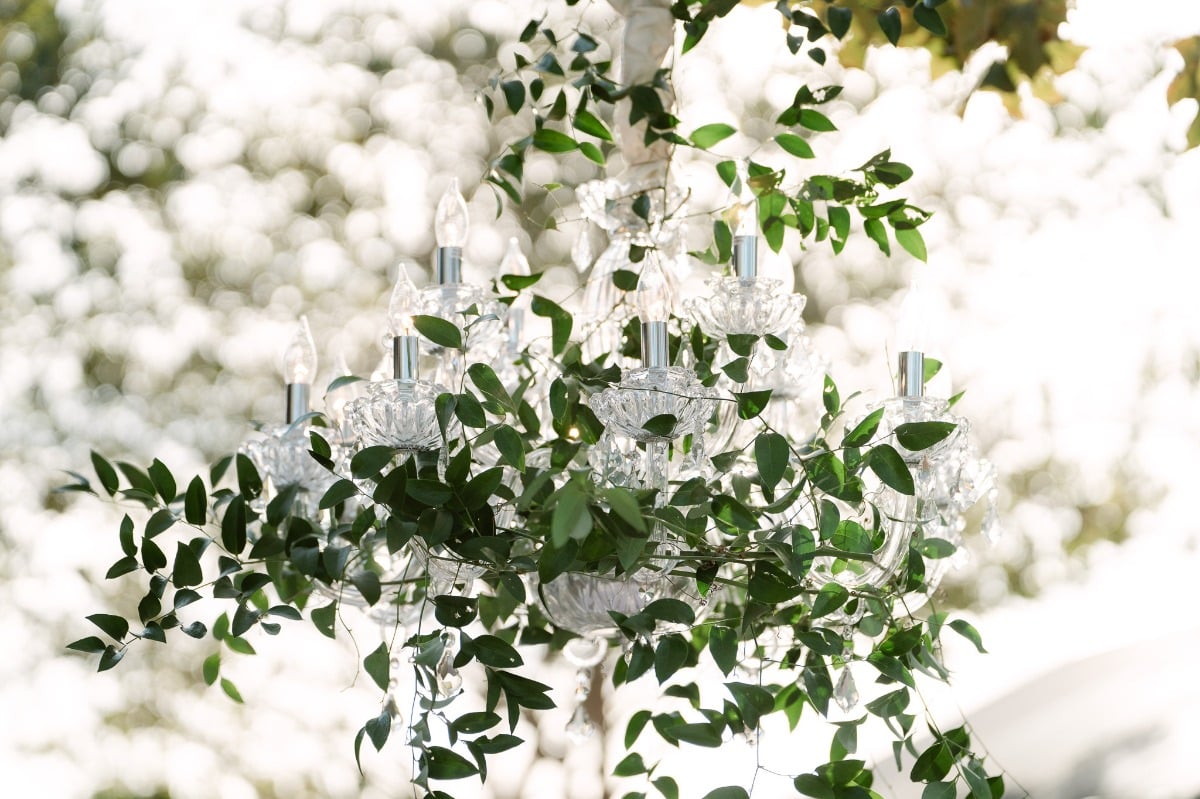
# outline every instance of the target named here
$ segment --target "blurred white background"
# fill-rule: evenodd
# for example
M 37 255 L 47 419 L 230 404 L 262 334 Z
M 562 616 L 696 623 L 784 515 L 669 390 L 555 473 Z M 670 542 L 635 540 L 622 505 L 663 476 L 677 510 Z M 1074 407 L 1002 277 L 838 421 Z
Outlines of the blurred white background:
M 310 315 L 326 375 L 340 353 L 359 374 L 373 368 L 393 264 L 400 255 L 428 261 L 433 206 L 451 175 L 467 186 L 474 221 L 467 277 L 487 278 L 513 234 L 561 297 L 577 280 L 566 256 L 576 227 L 550 232 L 497 207 L 480 177 L 510 125 L 491 131 L 474 93 L 534 9 L 524 2 L 397 3 L 374 0 L 30 2 L 2 24 L 0 183 L 0 584 L 0 765 L 5 795 L 68 797 L 394 796 L 402 794 L 409 759 L 395 742 L 357 772 L 350 742 L 378 698 L 355 671 L 361 655 L 345 637 L 334 648 L 303 623 L 278 639 L 255 639 L 258 657 L 223 656 L 247 703 L 239 707 L 202 683 L 198 668 L 214 642 L 136 648 L 116 671 L 95 676 L 93 660 L 64 652 L 64 643 L 92 632 L 82 617 L 110 606 L 132 610 L 138 598 L 102 577 L 118 553 L 115 508 L 50 493 L 71 471 L 90 472 L 88 449 L 146 464 L 155 455 L 183 474 L 234 448 L 254 419 L 272 420 L 282 412 L 278 362 L 299 312 Z M 930 264 L 885 257 L 861 235 L 836 259 L 821 245 L 792 252 L 814 336 L 842 386 L 889 391 L 887 349 L 903 287 L 918 273 L 932 297 L 935 341 L 979 443 L 1002 473 L 1005 536 L 993 549 L 980 545 L 948 589 L 947 603 L 966 603 L 991 655 L 953 649 L 954 689 L 928 691 L 940 719 L 967 713 L 993 757 L 1035 797 L 1200 797 L 1200 690 L 1194 677 L 1200 629 L 1192 611 L 1200 534 L 1193 491 L 1200 468 L 1200 281 L 1195 229 L 1200 216 L 1200 151 L 1184 150 L 1194 101 L 1167 107 L 1164 88 L 1183 62 L 1165 43 L 1200 32 L 1200 4 L 1187 0 L 1141 4 L 1080 0 L 1063 35 L 1089 49 L 1056 86 L 1064 101 L 1052 107 L 1026 95 L 1015 118 L 966 74 L 930 78 L 929 53 L 878 49 L 862 70 L 820 69 L 786 52 L 771 8 L 738 9 L 677 71 L 683 125 L 728 120 L 750 133 L 766 102 L 786 102 L 803 79 L 846 85 L 830 111 L 841 130 L 815 138 L 818 171 L 846 172 L 886 146 L 916 171 L 908 196 L 937 215 L 924 227 Z M 559 712 L 541 724 L 543 759 L 508 755 L 486 795 L 600 797 L 600 742 L 566 751 Z M 763 761 L 796 772 L 798 759 L 828 746 L 768 729 L 761 740 Z M 685 168 L 698 210 L 726 202 L 696 163 Z M 754 749 L 735 742 L 705 761 L 753 775 Z M 636 691 L 610 703 L 610 730 L 636 706 Z M 53 88 L 23 96 L 38 70 L 58 70 Z M 582 163 L 558 178 L 569 185 L 595 176 Z M 532 161 L 527 180 L 549 181 L 551 164 Z M 761 782 L 761 795 L 788 795 L 786 783 Z M 565 669 L 553 679 L 565 696 L 572 678 Z M 901 797 L 905 780 L 883 776 Z

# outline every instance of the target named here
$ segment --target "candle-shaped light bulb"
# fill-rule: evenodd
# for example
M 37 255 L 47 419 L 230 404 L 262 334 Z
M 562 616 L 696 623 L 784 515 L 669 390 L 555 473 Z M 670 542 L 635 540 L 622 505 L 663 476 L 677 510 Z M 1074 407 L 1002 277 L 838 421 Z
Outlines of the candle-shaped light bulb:
M 408 268 L 411 262 L 404 258 L 399 264 L 397 280 L 390 298 L 388 311 L 389 331 L 392 336 L 409 335 L 413 330 L 412 318 L 418 306 L 420 293 L 411 279 Z
M 310 408 L 309 399 L 310 387 L 317 370 L 317 352 L 306 316 L 301 316 L 298 328 L 284 355 L 283 372 L 287 386 L 286 403 L 286 423 L 291 424 L 307 414 Z
M 663 370 L 669 365 L 669 341 L 666 322 L 670 315 L 670 299 L 666 277 L 663 271 L 658 252 L 650 249 L 645 255 L 635 295 L 635 305 L 641 320 L 642 355 L 643 365 L 650 370 Z
M 571 259 L 578 272 L 583 273 L 589 268 L 595 259 L 595 257 L 588 230 L 585 227 L 576 238 L 571 250 Z
M 738 278 L 749 279 L 757 278 L 758 270 L 757 254 L 758 240 L 758 208 L 757 199 L 750 187 L 744 169 L 739 178 L 740 191 L 737 202 L 732 209 L 730 222 L 733 232 L 732 262 L 734 273 Z
M 462 249 L 466 242 L 469 225 L 469 217 L 466 203 L 460 191 L 457 178 L 452 178 L 437 207 L 435 215 L 435 234 L 438 246 L 435 257 L 435 278 L 438 285 L 461 284 Z
M 467 205 L 460 189 L 457 177 L 453 177 L 438 204 L 435 217 L 435 236 L 439 247 L 453 247 L 460 248 L 466 245 L 469 223 L 469 217 Z
M 317 352 L 306 315 L 301 316 L 297 330 L 285 353 L 283 370 L 286 383 L 310 385 L 317 371 Z
M 670 317 L 670 299 L 666 277 L 662 269 L 659 253 L 654 250 L 649 250 L 645 254 L 635 294 L 635 305 L 642 323 L 664 322 Z
M 509 241 L 507 248 L 500 265 L 500 273 L 519 276 L 529 276 L 531 272 L 529 261 L 521 250 L 517 237 L 512 237 Z
M 389 324 L 389 331 L 392 337 L 392 352 L 393 378 L 409 382 L 416 381 L 419 355 L 418 339 L 414 332 L 413 315 L 419 307 L 420 294 L 411 280 L 408 269 L 409 263 L 406 258 L 400 262 L 397 279 L 390 299 L 388 312 Z
M 929 347 L 930 314 L 927 298 L 918 281 L 914 278 L 904 299 L 900 304 L 897 327 L 897 350 L 901 352 L 927 352 Z
M 757 221 L 757 197 L 746 187 L 740 195 L 737 202 L 730 211 L 730 220 L 734 235 L 738 237 L 747 236 L 756 236 L 758 228 Z
M 901 397 L 916 398 L 924 396 L 924 357 L 929 345 L 929 311 L 925 297 L 919 286 L 918 282 L 914 279 L 900 307 L 897 328 L 898 374 L 898 388 Z

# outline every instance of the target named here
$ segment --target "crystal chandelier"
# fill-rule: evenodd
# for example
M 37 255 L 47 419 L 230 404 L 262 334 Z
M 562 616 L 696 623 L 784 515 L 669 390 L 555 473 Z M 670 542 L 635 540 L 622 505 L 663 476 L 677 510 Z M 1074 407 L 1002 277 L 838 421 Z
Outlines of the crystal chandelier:
M 287 423 L 242 446 L 266 481 L 262 507 L 285 490 L 295 497 L 293 511 L 325 529 L 329 538 L 366 526 L 349 555 L 380 589 L 314 583 L 314 588 L 389 625 L 418 625 L 432 598 L 473 596 L 487 565 L 471 553 L 481 540 L 508 538 L 509 556 L 524 552 L 523 520 L 542 511 L 530 497 L 540 469 L 573 463 L 598 487 L 650 493 L 660 511 L 689 484 L 750 496 L 769 509 L 777 499 L 753 452 L 765 442 L 788 447 L 787 468 L 801 472 L 825 453 L 804 443 L 815 434 L 827 367 L 804 334 L 804 299 L 759 274 L 754 196 L 735 202 L 731 273 L 709 279 L 707 295 L 677 305 L 673 299 L 675 254 L 681 250 L 681 192 L 667 189 L 649 214 L 631 208 L 648 187 L 610 178 L 579 187 L 585 217 L 609 233 L 611 243 L 593 264 L 583 235 L 572 254 L 579 268 L 590 269 L 578 313 L 582 337 L 578 358 L 592 361 L 596 378 L 578 402 L 601 428 L 594 441 L 584 444 L 577 429 L 566 432 L 577 452 L 512 441 L 511 427 L 489 425 L 456 388 L 470 378 L 490 402 L 507 399 L 533 429 L 553 429 L 556 355 L 544 339 L 529 338 L 526 320 L 532 304 L 524 291 L 504 297 L 462 280 L 462 248 L 467 236 L 467 207 L 454 181 L 438 205 L 434 282 L 418 290 L 402 262 L 389 305 L 385 354 L 370 383 L 341 377 L 326 395 L 324 416 L 310 412 L 309 398 L 317 353 L 305 320 L 286 354 Z M 844 443 L 853 449 L 888 441 L 911 477 L 911 491 L 885 478 L 853 491 L 837 491 L 835 475 L 812 480 L 831 496 L 763 513 L 769 525 L 750 534 L 769 549 L 800 530 L 833 530 L 834 555 L 813 548 L 807 582 L 813 591 L 844 589 L 863 598 L 840 606 L 830 619 L 850 630 L 868 610 L 871 592 L 885 590 L 912 569 L 911 547 L 933 556 L 917 590 L 900 591 L 907 612 L 915 611 L 934 591 L 951 561 L 943 555 L 961 548 L 966 512 L 981 499 L 988 501 L 986 528 L 995 527 L 995 473 L 970 442 L 968 422 L 950 412 L 950 402 L 927 396 L 924 346 L 902 331 L 897 395 L 874 406 L 847 428 Z M 635 506 L 612 509 L 641 524 L 646 539 L 634 558 L 597 570 L 565 571 L 543 581 L 535 568 L 525 573 L 523 592 L 554 625 L 574 635 L 563 654 L 580 669 L 569 731 L 578 736 L 594 728 L 584 709 L 594 668 L 624 635 L 619 623 L 660 600 L 682 601 L 702 616 L 716 591 L 697 590 L 702 555 L 679 532 Z M 486 512 L 476 518 L 475 544 L 392 529 L 386 484 L 406 471 L 412 483 L 428 468 L 441 478 L 469 463 L 491 482 Z M 453 696 L 462 684 L 453 663 L 458 633 L 448 630 L 435 670 L 434 696 Z M 702 337 L 716 343 L 715 362 L 736 364 L 702 378 L 688 364 L 688 342 Z M 555 546 L 583 539 L 591 519 L 583 506 L 555 518 Z M 537 280 L 513 240 L 500 268 L 501 283 L 522 287 Z M 360 491 L 335 517 L 329 502 L 317 503 L 338 479 L 351 479 Z M 556 512 L 579 498 L 567 473 L 557 472 L 550 493 Z M 844 668 L 834 696 L 846 708 L 858 700 L 852 674 Z M 633 292 L 620 291 L 613 283 L 619 271 L 639 274 Z M 729 539 L 720 526 L 705 532 L 710 554 Z M 640 634 L 647 643 L 673 625 L 661 622 Z M 646 249 L 640 263 L 631 261 L 631 244 Z M 760 409 L 742 401 L 757 395 L 769 398 Z M 624 355 L 634 345 L 641 358 Z

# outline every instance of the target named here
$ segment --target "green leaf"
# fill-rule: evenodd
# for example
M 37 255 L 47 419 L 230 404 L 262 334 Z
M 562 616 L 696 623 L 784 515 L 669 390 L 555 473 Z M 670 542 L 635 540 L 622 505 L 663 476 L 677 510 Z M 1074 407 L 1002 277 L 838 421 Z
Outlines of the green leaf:
M 207 520 L 207 495 L 203 480 L 197 475 L 190 482 L 185 497 L 185 518 L 188 523 L 196 525 L 204 525 Z
M 89 654 L 97 654 L 105 651 L 108 645 L 104 643 L 101 639 L 95 636 L 89 636 L 84 638 L 77 640 L 67 645 L 68 649 Z
M 760 561 L 753 568 L 753 572 L 747 584 L 747 590 L 751 599 L 766 604 L 775 604 L 788 601 L 799 595 L 801 588 L 795 579 L 770 562 Z
M 864 230 L 867 234 L 877 245 L 884 254 L 890 256 L 891 252 L 890 244 L 886 230 L 882 222 L 877 219 L 866 219 L 864 222 Z
M 899 228 L 895 230 L 896 238 L 903 248 L 914 257 L 923 262 L 927 262 L 927 252 L 925 243 L 921 234 L 916 228 Z
M 716 164 L 715 169 L 723 183 L 728 187 L 732 187 L 733 183 L 737 176 L 737 166 L 735 162 L 731 160 L 725 160 Z
M 574 151 L 578 146 L 576 141 L 570 137 L 558 131 L 548 128 L 542 128 L 533 134 L 532 143 L 535 148 L 551 153 L 560 153 Z
M 925 750 L 916 760 L 910 773 L 910 778 L 913 782 L 942 780 L 953 768 L 954 758 L 950 748 L 944 741 L 938 741 Z
M 837 795 L 834 788 L 826 781 L 814 774 L 801 774 L 794 779 L 793 785 L 801 795 L 811 797 L 815 799 L 836 799 Z
M 335 601 L 323 607 L 312 609 L 311 616 L 314 625 L 322 634 L 331 639 L 335 638 L 335 625 L 337 606 L 337 602 Z
M 660 792 L 665 799 L 679 799 L 679 789 L 677 783 L 673 778 L 664 776 L 653 780 L 651 784 Z
M 556 548 L 561 548 L 570 540 L 584 540 L 592 530 L 593 521 L 589 511 L 587 498 L 580 489 L 572 485 L 567 485 L 562 489 L 554 506 L 551 523 L 551 541 Z
M 113 579 L 122 576 L 138 569 L 139 564 L 136 558 L 132 556 L 126 556 L 113 563 L 106 573 L 105 579 Z
M 853 13 L 850 8 L 835 6 L 830 6 L 826 12 L 826 16 L 830 32 L 838 39 L 842 39 L 849 30 L 853 17 Z
M 868 452 L 867 459 L 870 469 L 887 485 L 903 495 L 910 496 L 915 495 L 915 484 L 910 471 L 902 456 L 892 446 L 885 444 L 879 444 Z
M 193 549 L 182 542 L 178 542 L 175 557 L 172 577 L 172 581 L 176 587 L 182 588 L 187 586 L 198 585 L 203 581 L 202 569 L 198 559 Z
M 515 114 L 519 112 L 525 102 L 526 90 L 522 81 L 516 80 L 506 81 L 501 84 L 501 89 L 505 97 L 506 104 L 511 113 Z
M 898 443 L 906 449 L 914 452 L 923 450 L 933 446 L 947 438 L 956 429 L 957 425 L 950 422 L 931 421 L 927 422 L 917 422 L 901 424 L 895 428 L 895 436 Z
M 613 136 L 606 126 L 602 122 L 589 112 L 585 110 L 580 110 L 576 112 L 573 122 L 574 128 L 588 134 L 609 142 L 613 141 Z
M 665 438 L 672 437 L 679 419 L 674 415 L 669 413 L 663 413 L 650 418 L 642 425 L 642 429 L 655 436 Z
M 473 394 L 465 393 L 455 395 L 456 401 L 454 412 L 456 416 L 465 427 L 478 428 L 484 428 L 488 424 L 484 408 L 477 398 Z
M 879 652 L 873 652 L 866 660 L 884 675 L 892 680 L 902 683 L 910 687 L 915 687 L 913 676 L 910 671 L 898 658 L 885 655 Z
M 849 597 L 849 591 L 842 585 L 836 582 L 832 582 L 822 586 L 813 602 L 811 618 L 819 618 L 827 615 L 842 607 Z
M 643 608 L 642 613 L 656 620 L 689 626 L 695 623 L 695 612 L 691 607 L 682 601 L 674 598 L 664 597 L 651 602 Z
M 256 651 L 251 643 L 243 638 L 234 635 L 230 635 L 223 638 L 223 643 L 232 651 L 241 654 L 251 656 L 256 655 Z
M 597 165 L 603 166 L 607 163 L 605 157 L 600 149 L 590 142 L 579 142 L 578 147 L 580 153 Z
M 235 496 L 229 503 L 222 518 L 221 527 L 221 541 L 223 546 L 229 553 L 237 555 L 244 549 L 247 543 L 246 512 L 245 502 L 241 496 Z
M 876 16 L 877 22 L 880 28 L 888 40 L 893 45 L 897 45 L 902 31 L 902 24 L 899 12 L 897 8 L 893 6 L 886 9 Z
M 475 734 L 483 732 L 500 723 L 502 718 L 496 713 L 484 711 L 467 712 L 455 719 L 450 725 L 451 729 L 460 734 Z
M 724 786 L 715 789 L 704 795 L 703 799 L 749 799 L 749 795 L 744 787 L 738 786 Z
M 129 624 L 124 618 L 109 614 L 93 614 L 86 617 L 91 622 L 116 641 L 121 642 L 129 632 Z
M 484 634 L 473 639 L 472 643 L 474 647 L 476 659 L 485 666 L 502 669 L 514 668 L 523 665 L 523 659 L 519 653 L 514 647 L 503 640 L 495 636 Z
M 760 434 L 755 438 L 754 447 L 755 460 L 758 468 L 760 477 L 766 486 L 772 488 L 780 482 L 788 466 L 790 454 L 790 448 L 786 439 L 778 433 L 766 432 Z
M 685 665 L 691 652 L 690 645 L 681 635 L 671 634 L 662 637 L 656 647 L 654 661 L 655 675 L 661 685 Z
M 152 538 L 160 534 L 168 529 L 176 523 L 177 519 L 170 511 L 164 508 L 157 511 L 148 519 L 145 530 L 145 534 L 148 538 Z
M 734 392 L 739 419 L 748 420 L 757 417 L 766 407 L 773 393 L 771 389 L 757 391 L 745 392 Z
M 805 108 L 800 111 L 798 119 L 799 125 L 808 129 L 818 132 L 826 132 L 838 130 L 830 119 L 820 112 L 813 109 Z
M 502 424 L 495 427 L 493 433 L 493 439 L 500 454 L 500 462 L 508 464 L 521 473 L 525 470 L 525 459 L 524 444 L 520 435 L 512 426 Z
M 454 323 L 436 316 L 426 315 L 413 315 L 412 320 L 413 325 L 419 333 L 437 345 L 449 349 L 462 349 L 463 345 L 461 330 Z
M 226 678 L 220 678 L 220 684 L 223 691 L 230 699 L 239 704 L 243 704 L 243 699 L 234 683 Z
M 918 550 L 925 558 L 932 559 L 941 559 L 952 556 L 957 549 L 954 544 L 947 540 L 938 538 L 925 538 L 916 545 Z
M 731 350 L 737 355 L 745 357 L 749 357 L 752 353 L 754 344 L 758 341 L 759 336 L 751 334 L 729 334 L 726 340 Z
M 464 757 L 444 747 L 438 746 L 430 746 L 425 751 L 425 759 L 429 779 L 440 780 L 449 780 L 460 779 L 472 776 L 478 773 L 478 768 Z
M 137 555 L 137 547 L 133 540 L 134 526 L 132 519 L 126 514 L 121 521 L 119 532 L 119 538 L 122 550 L 124 554 L 131 557 Z
M 384 467 L 390 463 L 395 454 L 395 450 L 388 446 L 371 446 L 356 452 L 352 458 L 350 464 L 352 473 L 356 479 L 366 479 L 376 477 Z
M 436 620 L 441 624 L 447 627 L 463 627 L 472 622 L 477 616 L 478 599 L 454 595 L 441 595 L 434 598 Z
M 736 631 L 729 627 L 722 625 L 716 625 L 711 628 L 708 645 L 710 653 L 715 663 L 724 675 L 728 675 L 736 665 L 737 649 L 737 636 Z
M 390 653 L 385 643 L 381 642 L 378 647 L 365 657 L 363 662 L 364 668 L 380 690 L 387 690 L 391 676 L 390 671 Z
M 977 630 L 969 623 L 964 620 L 957 619 L 949 622 L 949 626 L 959 634 L 974 644 L 977 649 L 980 653 L 986 653 L 981 637 Z
M 788 133 L 784 133 L 775 136 L 776 143 L 785 151 L 794 156 L 801 158 L 810 159 L 815 157 L 812 147 L 802 138 L 796 134 Z
M 245 499 L 255 499 L 262 493 L 262 482 L 256 467 L 249 457 L 238 452 L 235 456 L 235 467 L 239 490 Z
M 746 724 L 751 728 L 758 728 L 761 717 L 772 712 L 775 706 L 775 697 L 771 692 L 762 686 L 737 682 L 731 682 L 724 685 L 733 697 Z
M 573 325 L 573 316 L 555 302 L 539 295 L 534 295 L 530 307 L 534 314 L 551 320 L 552 338 L 552 349 L 555 354 L 559 354 L 563 352 L 569 339 Z
M 323 510 L 333 507 L 358 494 L 358 488 L 356 484 L 350 480 L 346 479 L 340 479 L 331 486 L 322 497 L 319 503 L 319 508 Z
M 177 611 L 192 604 L 201 600 L 201 595 L 196 591 L 189 589 L 179 589 L 175 594 L 173 601 L 173 608 Z
M 710 513 L 714 518 L 740 530 L 753 530 L 759 527 L 757 519 L 744 505 L 732 497 L 725 495 L 718 495 L 711 500 L 710 507 Z
M 126 650 L 122 649 L 118 650 L 111 645 L 106 647 L 101 656 L 98 667 L 98 671 L 101 672 L 108 670 L 116 666 L 124 657 Z
M 168 467 L 156 458 L 148 469 L 148 473 L 159 495 L 165 503 L 170 503 L 175 499 L 177 485 Z
M 626 749 L 631 748 L 640 735 L 646 724 L 651 719 L 652 713 L 650 710 L 643 709 L 635 712 L 631 717 L 627 725 L 624 738 L 624 744 Z
M 613 769 L 613 775 L 620 777 L 629 777 L 648 772 L 648 770 L 640 753 L 633 752 L 625 756 Z
M 721 367 L 721 370 L 732 380 L 737 383 L 744 383 L 748 381 L 749 377 L 749 359 L 745 357 L 739 357 Z
M 104 490 L 111 496 L 115 494 L 119 487 L 119 478 L 116 471 L 109 461 L 94 451 L 91 451 L 90 455 L 94 470 Z
M 640 218 L 644 220 L 648 220 L 651 208 L 651 203 L 649 195 L 643 192 L 636 197 L 632 205 L 633 212 Z
M 219 675 L 220 669 L 220 652 L 212 654 L 203 661 L 202 668 L 202 673 L 204 681 L 207 685 L 212 686 L 216 681 Z
M 956 799 L 957 794 L 955 782 L 932 782 L 927 784 L 921 796 L 921 799 Z
M 487 397 L 496 401 L 503 406 L 510 412 L 515 412 L 515 405 L 509 393 L 491 366 L 483 363 L 473 363 L 467 370 L 467 374 L 478 389 Z
M 853 429 L 844 435 L 842 442 L 842 447 L 851 448 L 862 447 L 868 444 L 877 431 L 883 415 L 883 408 L 878 408 L 857 424 Z
M 363 597 L 369 605 L 374 605 L 379 601 L 382 591 L 380 580 L 378 575 L 371 571 L 364 570 L 357 572 L 351 576 L 350 581 Z
M 701 127 L 695 130 L 689 137 L 693 145 L 701 149 L 707 149 L 736 133 L 736 129 L 726 124 L 720 123 L 713 123 Z
M 928 6 L 923 3 L 918 3 L 913 9 L 913 16 L 915 21 L 920 25 L 936 35 L 943 37 L 947 35 L 947 28 L 939 13 L 933 8 Z

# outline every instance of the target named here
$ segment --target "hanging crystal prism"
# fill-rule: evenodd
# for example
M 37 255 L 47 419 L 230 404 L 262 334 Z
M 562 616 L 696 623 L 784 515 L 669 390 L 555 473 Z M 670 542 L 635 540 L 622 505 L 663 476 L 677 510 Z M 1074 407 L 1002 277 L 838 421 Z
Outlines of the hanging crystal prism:
M 595 732 L 595 726 L 586 709 L 586 703 L 589 697 L 593 675 L 592 667 L 582 667 L 576 673 L 576 686 L 574 694 L 574 709 L 565 729 L 569 739 L 574 743 L 579 744 L 583 743 L 593 736 Z
M 459 641 L 457 632 L 448 629 L 443 635 L 444 650 L 435 667 L 435 674 L 437 693 L 440 697 L 445 698 L 453 697 L 461 691 L 463 682 L 462 677 L 454 665 L 454 661 L 458 653 L 458 645 Z
M 848 712 L 858 704 L 859 695 L 850 666 L 846 665 L 842 670 L 834 689 L 833 695 L 836 702 L 843 711 Z

